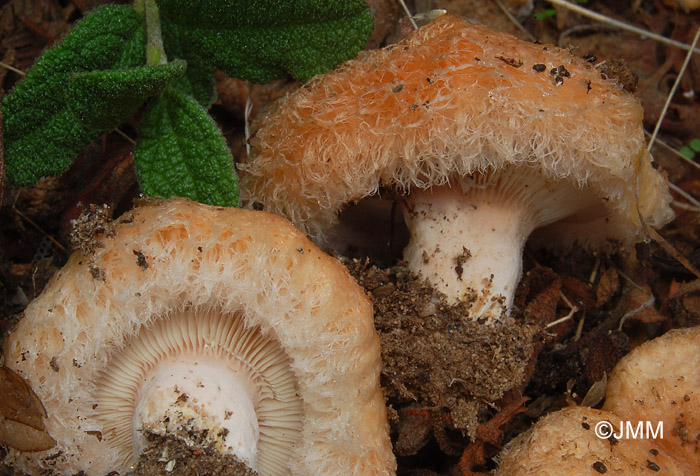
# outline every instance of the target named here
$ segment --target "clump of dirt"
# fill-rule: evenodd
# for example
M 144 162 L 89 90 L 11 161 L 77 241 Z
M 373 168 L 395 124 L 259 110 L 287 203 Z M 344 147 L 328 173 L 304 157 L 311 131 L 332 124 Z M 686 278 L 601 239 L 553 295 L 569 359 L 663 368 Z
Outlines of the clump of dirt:
M 112 222 L 112 216 L 111 209 L 107 204 L 100 206 L 93 204 L 86 206 L 79 204 L 77 205 L 82 208 L 82 212 L 78 218 L 71 221 L 72 231 L 70 236 L 72 248 L 81 252 L 86 256 L 90 256 L 89 269 L 94 279 L 105 281 L 104 270 L 95 265 L 92 256 L 96 249 L 104 246 L 100 238 L 104 236 L 113 236 L 114 232 L 114 226 Z
M 489 326 L 471 320 L 468 316 L 468 303 L 449 305 L 444 296 L 400 264 L 386 269 L 381 269 L 365 261 L 353 260 L 346 263 L 351 273 L 368 292 L 374 302 L 376 327 L 380 337 L 384 367 L 381 382 L 389 402 L 395 409 L 411 404 L 426 408 L 441 408 L 449 415 L 450 427 L 473 437 L 477 429 L 479 412 L 502 397 L 508 390 L 519 387 L 526 377 L 529 362 L 535 350 L 534 340 L 539 333 L 539 326 L 520 320 L 508 319 L 506 323 Z
M 189 446 L 181 440 L 172 436 L 161 436 L 153 434 L 148 434 L 147 439 L 150 445 L 140 456 L 137 464 L 133 472 L 129 473 L 130 476 L 196 476 L 206 474 L 214 474 L 224 476 L 254 476 L 258 474 L 232 455 L 225 455 L 210 447 L 205 446 L 195 447 Z
M 100 239 L 101 236 L 112 236 L 114 232 L 114 226 L 112 222 L 112 214 L 109 205 L 100 205 L 90 204 L 86 206 L 79 204 L 83 211 L 77 219 L 72 220 L 71 244 L 73 249 L 81 251 L 86 256 L 93 254 L 96 249 L 104 246 Z

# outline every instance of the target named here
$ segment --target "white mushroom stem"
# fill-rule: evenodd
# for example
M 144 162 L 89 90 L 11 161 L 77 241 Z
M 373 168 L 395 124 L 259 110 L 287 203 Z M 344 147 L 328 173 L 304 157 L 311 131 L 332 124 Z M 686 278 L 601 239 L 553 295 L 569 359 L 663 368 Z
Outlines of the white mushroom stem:
M 139 455 L 147 446 L 144 430 L 163 435 L 178 434 L 191 444 L 197 444 L 182 433 L 190 429 L 200 433 L 206 429 L 208 437 L 213 438 L 220 451 L 234 455 L 252 469 L 258 470 L 256 458 L 259 435 L 259 427 L 255 409 L 258 390 L 245 370 L 229 361 L 211 356 L 193 355 L 179 355 L 159 362 L 143 380 L 135 406 L 133 423 L 134 453 Z
M 567 180 L 550 180 L 528 168 L 520 167 L 463 178 L 457 183 L 423 190 L 419 189 L 412 190 L 405 200 L 403 210 L 406 223 L 411 233 L 411 239 L 403 255 L 411 270 L 420 274 L 453 303 L 464 301 L 472 301 L 470 317 L 493 323 L 509 313 L 513 303 L 514 293 L 521 275 L 523 249 L 529 235 L 535 229 L 559 220 L 601 202 L 584 188 L 578 187 Z

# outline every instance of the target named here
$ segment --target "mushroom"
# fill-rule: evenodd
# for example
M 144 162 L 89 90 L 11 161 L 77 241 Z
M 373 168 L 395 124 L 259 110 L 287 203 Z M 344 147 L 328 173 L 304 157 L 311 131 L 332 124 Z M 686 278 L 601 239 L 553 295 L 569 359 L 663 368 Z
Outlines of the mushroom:
M 700 0 L 676 0 L 676 2 L 686 9 L 695 10 L 700 8 Z
M 624 249 L 645 238 L 642 221 L 657 228 L 673 219 L 667 183 L 646 152 L 640 102 L 612 80 L 604 79 L 595 66 L 556 46 L 528 43 L 475 23 L 445 14 L 387 49 L 370 51 L 281 99 L 260 121 L 260 126 L 251 141 L 253 155 L 243 167 L 242 194 L 248 204 L 261 203 L 268 210 L 285 216 L 322 245 L 328 243 L 343 206 L 369 196 L 398 192 L 411 238 L 403 256 L 412 270 L 418 272 L 453 303 L 472 300 L 471 318 L 495 322 L 510 310 L 521 271 L 523 246 L 532 232 L 532 241 L 547 247 L 566 249 L 575 245 L 602 250 Z
M 592 476 L 604 473 L 613 476 L 644 475 L 690 476 L 697 474 L 700 463 L 700 355 L 700 327 L 671 331 L 634 349 L 617 364 L 608 381 L 605 403 L 602 410 L 583 407 L 569 407 L 546 416 L 528 431 L 520 435 L 508 444 L 499 457 L 500 464 L 495 476 L 547 476 L 551 475 Z
M 319 250 L 285 219 L 265 212 L 213 207 L 177 199 L 147 203 L 119 220 L 112 236 L 100 237 L 101 244 L 90 257 L 76 252 L 30 307 L 4 344 L 5 364 L 27 380 L 47 409 L 46 430 L 56 441 L 55 449 L 31 454 L 13 451 L 10 458 L 22 469 L 35 473 L 48 468 L 67 474 L 102 475 L 114 470 L 124 474 L 144 447 L 144 432 L 180 437 L 188 443 L 207 444 L 236 457 L 261 474 L 392 475 L 395 469 L 383 396 L 379 385 L 380 355 L 370 302 L 342 265 Z

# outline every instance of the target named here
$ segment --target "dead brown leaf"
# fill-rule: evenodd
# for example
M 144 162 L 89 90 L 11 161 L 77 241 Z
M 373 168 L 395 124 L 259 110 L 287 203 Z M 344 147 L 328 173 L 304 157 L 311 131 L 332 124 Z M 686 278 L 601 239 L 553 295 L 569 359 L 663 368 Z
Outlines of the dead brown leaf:
M 22 451 L 40 451 L 52 448 L 57 442 L 46 432 L 43 420 L 46 416 L 46 412 L 41 402 L 28 384 L 18 375 L 8 368 L 3 366 L 0 370 L 0 395 L 4 395 L 0 400 L 0 442 L 15 449 Z
M 620 291 L 620 280 L 617 271 L 612 267 L 604 269 L 601 273 L 599 282 L 596 291 L 596 307 L 599 307 L 605 304 Z
M 646 284 L 641 284 L 642 289 L 635 287 L 629 288 L 629 299 L 627 320 L 635 320 L 646 323 L 663 322 L 667 317 L 657 311 L 653 304 L 653 295 L 650 287 Z

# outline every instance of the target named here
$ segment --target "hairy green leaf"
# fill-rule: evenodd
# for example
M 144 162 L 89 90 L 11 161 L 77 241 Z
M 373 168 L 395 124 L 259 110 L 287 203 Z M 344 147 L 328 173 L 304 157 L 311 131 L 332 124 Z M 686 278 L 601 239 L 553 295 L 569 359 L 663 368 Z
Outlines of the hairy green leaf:
M 244 2 L 237 0 L 159 0 L 161 17 L 178 26 L 179 39 L 191 51 L 198 51 L 217 67 L 230 76 L 262 83 L 281 77 L 287 72 L 304 82 L 314 75 L 325 72 L 341 62 L 355 56 L 365 45 L 373 28 L 373 21 L 366 3 L 362 0 L 249 0 Z
M 111 130 L 127 120 L 136 113 L 148 98 L 158 95 L 171 83 L 184 75 L 187 68 L 185 61 L 178 60 L 164 65 L 144 66 L 120 70 L 97 71 L 72 74 L 67 91 L 68 106 L 80 123 L 89 128 L 100 130 Z
M 176 81 L 175 86 L 194 97 L 207 110 L 216 97 L 216 85 L 214 75 L 215 67 L 201 55 L 200 51 L 181 39 L 178 25 L 169 21 L 165 18 L 161 18 L 161 27 L 164 46 L 169 60 L 178 59 L 186 60 L 188 67 L 185 75 Z
M 135 152 L 136 171 L 143 191 L 146 195 L 163 197 L 180 196 L 204 203 L 226 206 L 238 206 L 238 180 L 233 168 L 233 158 L 224 138 L 213 120 L 196 100 L 182 91 L 171 86 L 156 100 L 147 107 L 139 127 L 139 135 Z
M 6 168 L 8 179 L 19 185 L 30 185 L 43 176 L 60 173 L 67 169 L 77 154 L 93 139 L 103 131 L 85 126 L 78 121 L 67 106 L 65 96 L 71 74 L 80 72 L 135 67 L 145 62 L 145 29 L 143 19 L 129 6 L 108 5 L 95 10 L 75 25 L 59 44 L 44 52 L 25 77 L 2 101 Z

